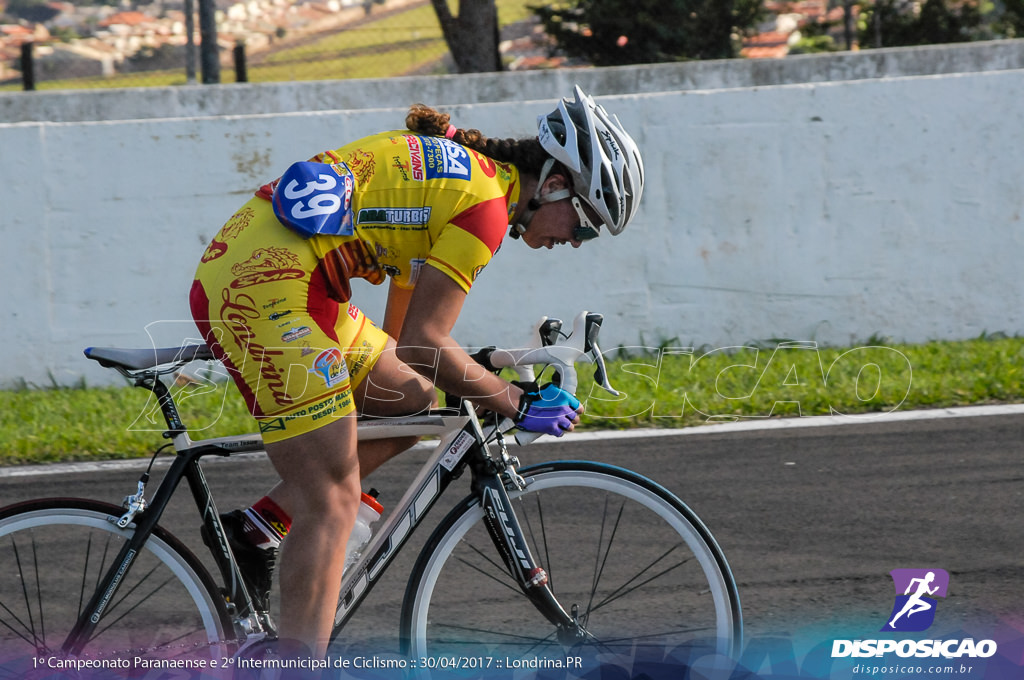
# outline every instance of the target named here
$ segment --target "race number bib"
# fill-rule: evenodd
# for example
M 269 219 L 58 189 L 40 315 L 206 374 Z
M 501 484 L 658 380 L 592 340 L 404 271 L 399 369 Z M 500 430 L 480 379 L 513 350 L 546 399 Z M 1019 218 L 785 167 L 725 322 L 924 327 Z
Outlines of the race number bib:
M 355 180 L 351 171 L 345 163 L 326 164 L 304 161 L 292 164 L 281 177 L 273 193 L 272 204 L 276 216 L 284 225 L 306 238 L 319 234 L 348 236 L 354 233 L 351 198 Z

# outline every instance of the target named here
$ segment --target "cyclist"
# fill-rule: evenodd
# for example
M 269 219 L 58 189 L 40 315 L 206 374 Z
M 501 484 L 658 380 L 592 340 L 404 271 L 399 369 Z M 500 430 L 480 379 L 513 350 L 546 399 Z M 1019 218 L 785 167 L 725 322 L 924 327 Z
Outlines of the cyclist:
M 260 426 L 269 458 L 282 481 L 251 507 L 222 516 L 249 590 L 265 605 L 275 561 L 279 562 L 281 591 L 279 630 L 282 641 L 298 641 L 292 652 L 324 655 L 340 586 L 346 545 L 361 498 L 360 479 L 416 441 L 412 438 L 357 442 L 354 412 L 383 416 L 416 413 L 435 404 L 435 386 L 513 419 L 521 429 L 559 436 L 579 423 L 580 403 L 554 386 L 509 383 L 475 363 L 450 337 L 466 295 L 507 234 L 534 249 L 568 243 L 575 247 L 605 231 L 618 235 L 636 212 L 643 188 L 643 164 L 636 144 L 620 123 L 577 86 L 572 101 L 563 98 L 552 113 L 538 118 L 538 136 L 521 139 L 494 139 L 450 125 L 450 117 L 422 104 L 411 107 L 405 129 L 372 135 L 290 166 L 279 179 L 263 187 L 227 221 L 202 256 L 190 296 L 192 314 L 201 332 L 230 372 Z M 382 326 L 378 328 L 350 301 L 352 277 L 379 283 L 391 277 Z

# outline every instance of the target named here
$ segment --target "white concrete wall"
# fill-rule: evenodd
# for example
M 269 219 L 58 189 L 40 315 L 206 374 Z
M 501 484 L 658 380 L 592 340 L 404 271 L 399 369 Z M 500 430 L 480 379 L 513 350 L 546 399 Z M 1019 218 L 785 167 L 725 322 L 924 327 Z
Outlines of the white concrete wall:
M 606 313 L 606 347 L 677 338 L 683 344 L 723 346 L 776 337 L 846 344 L 880 333 L 904 341 L 969 338 L 986 331 L 1024 332 L 1021 214 L 1024 210 L 1024 112 L 1019 104 L 1024 70 L 703 91 L 668 91 L 601 98 L 635 134 L 647 160 L 648 182 L 640 216 L 621 237 L 601 239 L 578 250 L 530 251 L 520 242 L 508 240 L 476 286 L 456 330 L 465 345 L 522 340 L 526 326 L 543 313 L 569 318 L 580 307 Z M 95 384 L 107 374 L 80 357 L 85 345 L 148 345 L 147 325 L 156 324 L 161 344 L 189 337 L 187 294 L 194 267 L 209 238 L 259 184 L 278 175 L 291 161 L 402 122 L 405 108 L 94 122 L 0 124 L 0 234 L 3 238 L 0 310 L 0 382 L 68 383 L 83 375 Z M 529 135 L 535 116 L 553 105 L 549 100 L 450 106 L 456 124 L 494 135 Z M 356 295 L 379 318 L 382 290 L 364 287 Z

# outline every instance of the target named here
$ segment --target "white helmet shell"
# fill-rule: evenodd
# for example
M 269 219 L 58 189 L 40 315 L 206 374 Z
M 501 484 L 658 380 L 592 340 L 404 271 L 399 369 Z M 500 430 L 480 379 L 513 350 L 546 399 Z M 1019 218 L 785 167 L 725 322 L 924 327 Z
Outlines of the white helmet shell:
M 554 112 L 538 118 L 538 138 L 543 148 L 569 171 L 576 194 L 595 210 L 612 235 L 620 233 L 636 213 L 643 190 L 644 170 L 641 155 L 633 139 L 623 128 L 617 117 L 608 113 L 577 85 L 574 88 L 575 102 L 562 98 Z

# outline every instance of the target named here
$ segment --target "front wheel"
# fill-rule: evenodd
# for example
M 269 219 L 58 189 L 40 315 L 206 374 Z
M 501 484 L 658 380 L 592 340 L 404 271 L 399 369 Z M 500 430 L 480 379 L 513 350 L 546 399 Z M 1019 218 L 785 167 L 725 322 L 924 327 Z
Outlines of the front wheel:
M 118 518 L 124 511 L 112 505 L 79 499 L 49 499 L 18 504 L 0 510 L 0 677 L 52 676 L 56 669 L 76 668 L 62 650 L 68 634 L 105 573 L 134 530 L 134 525 L 122 530 L 107 518 Z M 124 574 L 78 659 L 90 659 L 99 665 L 92 668 L 117 668 L 121 677 L 141 676 L 170 662 L 172 667 L 189 667 L 189 660 L 201 664 L 230 654 L 227 641 L 235 638 L 225 606 L 211 579 L 194 555 L 173 536 L 158 526 Z
M 735 655 L 741 642 L 741 613 L 735 583 L 725 558 L 710 532 L 690 509 L 666 489 L 641 476 L 615 466 L 586 462 L 555 462 L 522 469 L 526 490 L 509 492 L 513 508 L 536 560 L 547 571 L 552 591 L 566 612 L 575 611 L 588 639 L 582 644 L 596 654 L 636 655 L 641 649 L 645 655 Z M 554 629 L 522 593 L 498 555 L 484 525 L 479 499 L 472 495 L 460 503 L 441 523 L 422 551 L 408 584 L 402 614 L 403 651 L 413 657 L 537 657 L 564 654 Z

